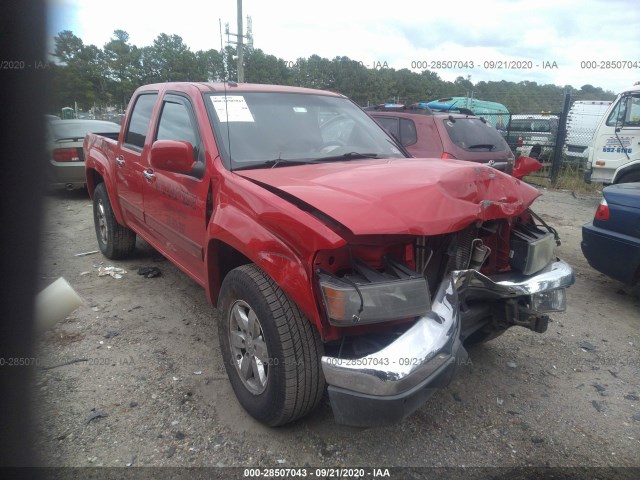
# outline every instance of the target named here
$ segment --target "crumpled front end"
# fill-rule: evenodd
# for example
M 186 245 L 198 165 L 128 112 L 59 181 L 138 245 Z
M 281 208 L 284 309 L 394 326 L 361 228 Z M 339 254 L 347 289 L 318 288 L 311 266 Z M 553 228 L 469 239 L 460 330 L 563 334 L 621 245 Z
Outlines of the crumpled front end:
M 565 289 L 575 282 L 572 267 L 555 257 L 557 234 L 531 211 L 521 218 L 475 223 L 456 233 L 415 238 L 402 248 L 391 246 L 392 240 L 373 248 L 376 239 L 366 238 L 359 247 L 353 238 L 346 257 L 335 252 L 321 253 L 316 256 L 316 273 L 327 322 L 336 330 L 343 332 L 339 349 L 328 348 L 322 365 L 336 422 L 356 426 L 378 426 L 397 422 L 417 409 L 438 389 L 448 385 L 459 367 L 468 361 L 463 343 L 477 339 L 489 339 L 514 326 L 521 326 L 540 333 L 546 331 L 549 312 L 565 311 Z M 538 218 L 546 229 L 534 222 L 532 218 Z M 329 274 L 330 264 L 339 265 Z M 377 265 L 375 259 L 383 258 Z
M 459 366 L 466 362 L 467 355 L 460 338 L 464 314 L 460 311 L 465 297 L 489 302 L 504 301 L 513 303 L 514 322 L 535 328 L 536 324 L 549 311 L 564 310 L 565 289 L 574 283 L 574 272 L 568 264 L 557 259 L 534 275 L 505 274 L 490 278 L 473 269 L 455 271 L 442 281 L 428 313 L 420 318 L 405 332 L 384 348 L 363 357 L 350 359 L 327 356 L 322 357 L 322 365 L 335 418 L 338 423 L 359 426 L 379 426 L 397 422 L 421 406 L 436 390 L 449 384 Z

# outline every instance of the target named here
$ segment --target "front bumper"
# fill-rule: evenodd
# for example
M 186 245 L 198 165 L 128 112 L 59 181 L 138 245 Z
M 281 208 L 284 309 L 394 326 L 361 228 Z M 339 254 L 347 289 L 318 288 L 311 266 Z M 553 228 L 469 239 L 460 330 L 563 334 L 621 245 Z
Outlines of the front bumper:
M 356 426 L 379 426 L 397 422 L 421 406 L 437 389 L 447 386 L 453 377 L 458 366 L 466 362 L 467 356 L 459 338 L 461 326 L 458 296 L 462 295 L 493 300 L 519 298 L 568 287 L 576 281 L 571 266 L 557 259 L 535 274 L 527 276 L 511 273 L 488 277 L 475 270 L 454 271 L 441 284 L 432 302 L 432 310 L 421 318 L 393 342 L 379 351 L 358 359 L 349 359 L 327 356 L 322 356 L 322 366 L 335 418 L 338 423 Z

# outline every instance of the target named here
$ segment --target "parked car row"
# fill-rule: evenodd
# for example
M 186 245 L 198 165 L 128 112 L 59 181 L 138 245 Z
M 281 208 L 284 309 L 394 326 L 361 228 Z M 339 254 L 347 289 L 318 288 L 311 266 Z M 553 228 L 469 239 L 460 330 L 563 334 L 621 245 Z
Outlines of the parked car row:
M 557 132 L 558 117 L 546 115 L 511 115 L 504 129 L 496 130 L 489 122 L 465 109 L 453 109 L 454 105 L 449 105 L 448 111 L 438 111 L 438 105 L 421 103 L 412 105 L 386 104 L 365 108 L 366 112 L 415 158 L 459 159 L 487 165 L 520 178 L 525 174 L 542 167 L 534 158 L 539 157 L 546 145 L 552 144 Z M 634 285 L 640 281 L 640 182 L 605 188 L 602 201 L 592 222 L 584 226 L 582 248 L 585 256 L 593 268 L 623 283 Z M 118 123 L 98 120 L 61 120 L 57 115 L 47 115 L 50 160 L 48 172 L 51 188 L 77 189 L 86 186 L 84 155 L 82 144 L 86 133 L 97 133 L 117 140 L 123 115 L 117 117 Z M 573 104 L 568 118 L 567 155 L 582 157 L 586 154 L 585 138 L 593 133 L 600 118 L 612 102 L 606 101 L 578 101 Z M 354 126 L 346 118 L 328 115 L 321 118 L 323 140 L 338 142 L 344 141 Z M 517 160 L 507 142 L 515 140 Z

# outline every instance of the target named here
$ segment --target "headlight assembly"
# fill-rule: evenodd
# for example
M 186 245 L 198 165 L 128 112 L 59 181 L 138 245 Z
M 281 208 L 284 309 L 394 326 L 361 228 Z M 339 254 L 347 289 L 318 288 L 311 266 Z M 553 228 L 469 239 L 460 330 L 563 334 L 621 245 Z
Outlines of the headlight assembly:
M 431 304 L 428 286 L 425 277 L 393 261 L 393 266 L 380 273 L 361 263 L 357 264 L 357 271 L 352 275 L 340 277 L 324 272 L 319 272 L 318 276 L 324 304 L 330 323 L 337 326 L 352 326 L 356 324 L 373 323 L 422 316 L 430 310 Z

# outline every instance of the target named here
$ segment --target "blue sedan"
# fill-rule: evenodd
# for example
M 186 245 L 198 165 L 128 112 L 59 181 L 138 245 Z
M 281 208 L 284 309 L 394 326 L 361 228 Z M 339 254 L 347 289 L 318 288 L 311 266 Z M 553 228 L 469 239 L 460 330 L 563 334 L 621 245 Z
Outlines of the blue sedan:
M 625 183 L 608 186 L 603 191 L 603 198 L 596 212 L 592 222 L 584 225 L 582 229 L 582 241 L 581 245 L 584 256 L 592 267 L 610 277 L 629 285 L 634 285 L 640 283 L 640 183 Z

